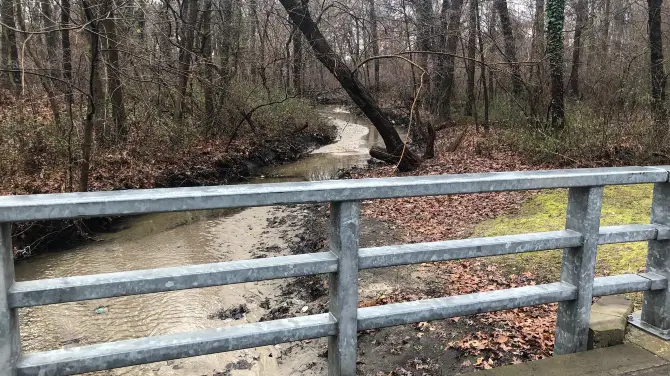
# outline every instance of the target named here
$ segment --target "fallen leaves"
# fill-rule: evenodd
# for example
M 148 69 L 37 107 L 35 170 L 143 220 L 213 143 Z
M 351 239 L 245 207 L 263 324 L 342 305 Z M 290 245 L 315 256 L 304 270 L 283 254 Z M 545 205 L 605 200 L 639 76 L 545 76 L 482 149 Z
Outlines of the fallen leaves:
M 458 340 L 448 343 L 449 348 L 457 349 L 468 355 L 477 356 L 484 355 L 496 365 L 504 364 L 519 359 L 535 360 L 550 356 L 553 350 L 555 324 L 556 304 L 546 305 L 480 314 L 473 317 L 480 325 L 487 329 L 469 333 Z M 498 290 L 535 284 L 535 277 L 531 272 L 518 275 L 506 275 L 494 265 L 475 260 L 466 261 L 428 264 L 423 268 L 434 268 L 440 270 L 431 274 L 444 279 L 448 295 L 461 295 L 484 291 Z M 483 364 L 475 365 L 476 367 L 485 368 Z
M 484 220 L 494 218 L 502 214 L 517 210 L 530 193 L 526 192 L 497 192 L 493 193 L 442 196 L 432 197 L 413 197 L 397 199 L 366 201 L 363 206 L 362 214 L 392 223 L 404 229 L 408 241 L 415 242 L 435 241 L 468 237 L 474 225 Z M 443 150 L 449 143 L 449 138 L 440 138 L 436 146 L 438 150 L 436 158 L 424 161 L 418 170 L 407 173 L 397 173 L 393 167 L 383 166 L 372 169 L 354 170 L 351 174 L 353 178 L 384 177 L 399 176 L 474 173 L 497 171 L 514 171 L 536 169 L 541 167 L 524 164 L 513 152 L 502 150 L 491 151 L 490 156 L 485 157 L 475 154 L 474 146 L 467 144 L 454 153 L 448 153 Z
M 493 193 L 428 197 L 418 197 L 364 202 L 363 215 L 388 222 L 405 232 L 407 242 L 427 242 L 469 237 L 475 225 L 485 220 L 516 211 L 531 193 L 519 192 L 498 192 Z M 550 356 L 553 350 L 556 304 L 479 314 L 462 321 L 460 317 L 451 318 L 452 323 L 467 328 L 464 334 L 446 344 L 448 348 L 455 349 L 472 358 L 461 362 L 461 367 L 488 369 L 498 365 L 538 359 Z M 435 292 L 433 297 L 460 295 L 511 288 L 536 284 L 536 277 L 531 273 L 508 275 L 492 264 L 477 259 L 421 264 L 418 269 L 423 279 L 439 280 L 446 290 Z M 470 173 L 497 171 L 527 170 L 533 169 L 512 152 L 501 150 L 490 151 L 486 157 L 477 154 L 476 147 L 466 144 L 454 153 L 444 153 L 448 140 L 441 138 L 438 144 L 438 157 L 425 162 L 418 171 L 401 175 L 424 175 Z M 372 169 L 354 171 L 352 177 L 384 177 L 398 175 L 391 167 L 379 167 Z M 401 290 L 390 297 L 364 302 L 363 306 L 386 304 L 397 301 L 403 296 Z M 419 323 L 414 326 L 422 334 L 430 330 L 430 323 Z

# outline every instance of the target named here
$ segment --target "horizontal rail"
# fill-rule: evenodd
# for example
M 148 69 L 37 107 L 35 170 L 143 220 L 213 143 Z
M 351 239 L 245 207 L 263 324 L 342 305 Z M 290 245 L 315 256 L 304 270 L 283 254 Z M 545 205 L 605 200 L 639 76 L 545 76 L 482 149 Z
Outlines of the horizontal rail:
M 337 271 L 337 257 L 329 252 L 207 264 L 69 277 L 19 282 L 15 282 L 9 292 L 9 304 L 11 308 L 19 308 L 68 302 L 198 288 L 274 279 L 329 273 Z M 359 253 L 359 269 L 367 269 L 410 264 L 491 256 L 574 247 L 581 245 L 581 235 L 573 230 L 537 233 L 401 245 L 361 249 Z M 600 228 L 600 244 L 649 240 L 656 239 L 657 231 L 666 227 L 654 225 L 626 225 Z
M 207 264 L 121 272 L 17 282 L 9 289 L 9 306 L 15 308 L 123 296 L 189 289 L 301 276 L 335 272 L 337 268 L 337 257 L 331 252 L 319 253 Z
M 630 274 L 619 275 L 595 278 L 593 288 L 593 296 L 604 296 L 635 292 L 665 289 L 667 286 L 667 279 L 659 275 Z
M 580 246 L 582 239 L 581 234 L 573 231 L 548 232 L 481 238 L 476 238 L 438 242 L 397 245 L 363 249 L 359 250 L 359 268 L 364 269 L 385 267 L 419 263 L 472 258 L 555 249 Z
M 67 375 L 203 355 L 327 336 L 336 334 L 337 322 L 330 313 L 293 318 L 199 331 L 127 340 L 52 351 L 25 354 L 18 365 L 18 376 L 48 375 Z M 565 282 L 554 283 L 410 302 L 392 304 L 358 309 L 358 331 L 441 319 L 570 300 L 575 299 L 577 288 Z M 665 278 L 658 276 L 645 277 L 641 275 L 628 274 L 617 276 L 596 278 L 594 285 L 594 296 L 608 295 L 630 292 L 664 288 L 662 281 L 667 285 Z M 658 282 L 653 286 L 652 279 Z
M 618 167 L 609 168 L 485 173 L 373 179 L 339 180 L 316 182 L 303 182 L 226 186 L 175 188 L 33 195 L 9 196 L 0 197 L 0 222 L 11 222 L 82 217 L 145 214 L 156 212 L 165 212 L 306 203 L 334 201 L 346 201 L 489 192 L 562 188 L 668 182 L 668 170 L 657 167 Z
M 364 330 L 422 322 L 502 310 L 576 299 L 577 293 L 576 287 L 566 283 L 559 282 L 555 283 L 492 291 L 410 302 L 390 304 L 360 309 L 358 316 L 358 330 Z
M 337 328 L 335 319 L 329 313 L 323 314 L 248 324 L 224 328 L 211 329 L 193 332 L 141 338 L 45 352 L 25 354 L 18 363 L 17 376 L 54 376 L 69 375 L 155 362 L 210 354 L 328 336 L 336 334 Z
M 652 224 L 634 224 L 632 225 L 624 225 L 600 227 L 598 243 L 600 245 L 606 244 L 621 243 L 655 240 L 663 240 L 670 239 L 669 235 L 670 227 Z

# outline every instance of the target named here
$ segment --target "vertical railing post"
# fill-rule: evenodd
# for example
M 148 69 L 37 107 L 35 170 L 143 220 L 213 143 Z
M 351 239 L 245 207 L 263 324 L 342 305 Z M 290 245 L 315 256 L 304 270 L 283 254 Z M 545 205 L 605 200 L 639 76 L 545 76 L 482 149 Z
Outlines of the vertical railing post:
M 563 253 L 561 276 L 561 281 L 571 284 L 577 288 L 577 299 L 559 303 L 558 308 L 554 354 L 558 355 L 585 351 L 587 347 L 590 313 L 593 295 L 593 288 L 601 212 L 603 191 L 603 187 L 581 187 L 569 189 L 566 225 L 566 229 L 581 233 L 584 241 L 580 247 L 566 248 Z
M 12 376 L 16 374 L 16 365 L 19 359 L 20 347 L 18 310 L 14 309 L 10 309 L 8 301 L 8 291 L 14 281 L 14 273 L 13 254 L 11 238 L 11 224 L 7 223 L 0 223 L 0 376 Z
M 329 289 L 330 293 L 329 310 L 338 322 L 338 330 L 337 335 L 329 337 L 328 346 L 328 376 L 356 376 L 357 338 L 358 281 L 358 244 L 360 213 L 360 202 L 347 202 L 332 202 L 330 208 L 331 229 L 330 238 L 330 250 L 338 256 L 338 271 L 329 275 Z
M 667 288 L 662 290 L 646 291 L 644 295 L 641 317 L 641 321 L 647 330 L 652 331 L 659 335 L 663 335 L 667 336 L 667 332 L 670 328 L 670 289 Z M 646 271 L 649 273 L 654 273 L 670 279 L 670 240 L 652 240 L 648 242 L 648 252 L 646 264 Z M 670 226 L 670 183 L 657 183 L 654 187 L 651 214 L 651 223 L 667 226 Z

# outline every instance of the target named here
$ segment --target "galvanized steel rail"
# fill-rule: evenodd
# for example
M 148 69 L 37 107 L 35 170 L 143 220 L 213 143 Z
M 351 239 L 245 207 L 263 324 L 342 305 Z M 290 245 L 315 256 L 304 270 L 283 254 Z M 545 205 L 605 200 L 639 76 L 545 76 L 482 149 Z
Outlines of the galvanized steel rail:
M 356 368 L 356 331 L 555 302 L 559 303 L 555 349 L 556 355 L 586 350 L 591 297 L 641 291 L 646 292 L 640 325 L 661 335 L 670 329 L 670 197 L 669 168 L 664 166 L 493 173 L 231 186 L 140 190 L 0 197 L 0 375 L 67 375 L 321 337 L 329 337 L 329 376 L 354 376 Z M 14 280 L 11 238 L 11 222 L 100 216 L 306 203 L 331 202 L 331 251 L 301 255 L 20 282 Z M 158 336 L 35 353 L 21 353 L 17 314 L 20 308 L 77 301 L 198 288 L 325 273 L 329 274 L 330 302 L 329 313 L 185 333 Z M 569 188 L 566 230 L 560 231 L 358 249 L 360 201 L 388 198 L 543 189 Z M 564 248 L 561 281 L 554 283 L 358 309 L 358 272 L 364 269 L 547 250 Z M 651 224 L 600 227 L 603 185 L 655 183 Z M 597 245 L 648 240 L 650 249 L 646 273 L 594 278 Z

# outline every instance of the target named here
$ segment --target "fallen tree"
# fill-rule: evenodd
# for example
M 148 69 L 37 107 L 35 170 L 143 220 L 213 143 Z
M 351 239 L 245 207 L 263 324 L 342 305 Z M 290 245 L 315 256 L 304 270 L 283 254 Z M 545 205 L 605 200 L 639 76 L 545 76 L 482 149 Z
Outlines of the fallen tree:
M 316 57 L 333 75 L 354 102 L 377 129 L 385 144 L 386 150 L 383 160 L 392 163 L 397 163 L 399 170 L 404 171 L 415 169 L 421 162 L 420 158 L 406 146 L 388 118 L 383 114 L 375 100 L 370 93 L 358 79 L 340 56 L 336 54 L 328 43 L 309 13 L 307 1 L 303 0 L 280 0 L 294 25 L 296 25 L 310 45 Z M 371 153 L 373 157 L 380 157 L 379 153 Z

